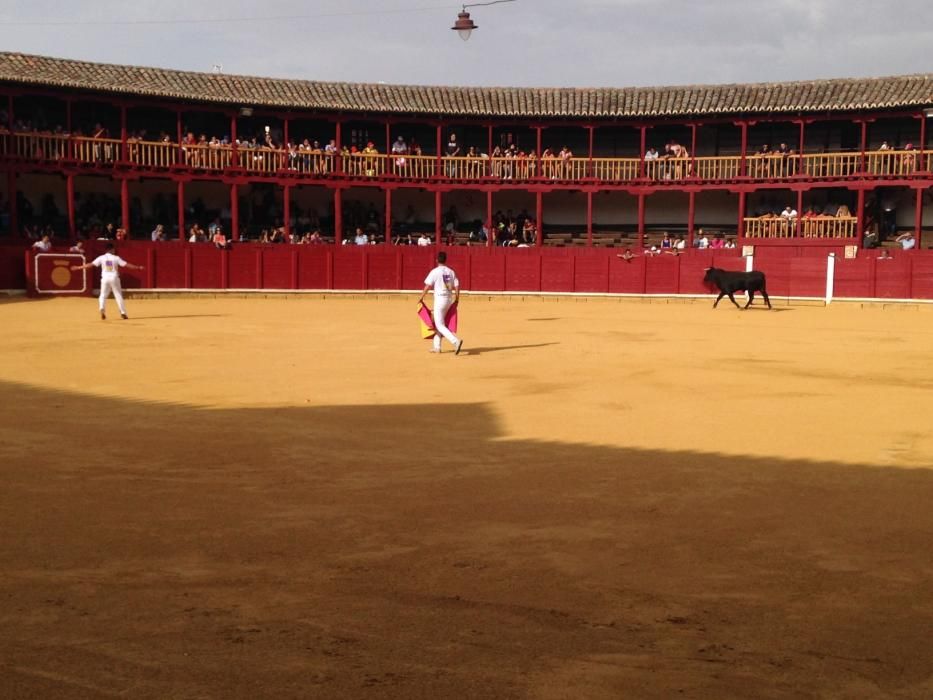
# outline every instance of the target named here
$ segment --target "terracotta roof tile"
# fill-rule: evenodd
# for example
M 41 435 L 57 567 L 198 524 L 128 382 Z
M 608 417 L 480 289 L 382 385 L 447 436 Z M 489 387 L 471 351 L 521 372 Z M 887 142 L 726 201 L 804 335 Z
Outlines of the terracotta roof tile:
M 0 53 L 0 82 L 59 87 L 117 94 L 172 98 L 186 101 L 313 110 L 458 116 L 573 117 L 644 117 L 841 111 L 933 107 L 933 74 L 857 79 L 842 79 L 783 83 L 681 86 L 649 88 L 528 88 L 383 85 L 294 80 L 193 72 L 94 63 L 15 53 Z

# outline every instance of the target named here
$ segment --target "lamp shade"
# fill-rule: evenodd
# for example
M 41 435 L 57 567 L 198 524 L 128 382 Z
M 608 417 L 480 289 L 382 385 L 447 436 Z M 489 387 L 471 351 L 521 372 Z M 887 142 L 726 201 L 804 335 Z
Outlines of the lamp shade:
M 458 35 L 465 41 L 469 39 L 473 30 L 478 28 L 471 18 L 469 12 L 464 10 L 458 13 L 458 18 L 451 29 L 458 32 Z

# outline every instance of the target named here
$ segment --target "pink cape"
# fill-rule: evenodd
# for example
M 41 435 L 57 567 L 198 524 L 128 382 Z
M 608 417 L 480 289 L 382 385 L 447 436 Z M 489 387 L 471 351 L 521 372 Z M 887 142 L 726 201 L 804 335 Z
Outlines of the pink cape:
M 420 320 L 422 339 L 433 339 L 436 334 L 436 330 L 434 326 L 433 314 L 431 309 L 421 302 L 418 307 L 418 316 Z M 445 324 L 450 331 L 456 334 L 458 316 L 457 311 L 458 303 L 454 303 L 449 308 L 445 316 Z

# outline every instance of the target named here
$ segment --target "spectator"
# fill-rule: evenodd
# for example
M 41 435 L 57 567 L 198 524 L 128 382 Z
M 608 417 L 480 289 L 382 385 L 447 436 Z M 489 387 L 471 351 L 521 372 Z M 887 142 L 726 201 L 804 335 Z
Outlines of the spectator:
M 82 254 L 82 255 L 86 252 L 83 245 L 83 241 L 79 240 L 73 245 L 69 248 L 69 253 Z
M 127 240 L 128 236 L 126 229 L 121 227 L 122 228 L 117 228 L 115 236 L 115 240 L 119 241 L 123 241 Z
M 726 244 L 722 233 L 716 235 L 714 239 L 710 243 L 710 249 L 725 249 Z
M 798 212 L 789 205 L 785 207 L 785 208 L 780 215 L 782 219 L 793 220 L 797 218 Z
M 667 232 L 665 232 L 660 243 L 660 247 L 662 250 L 669 249 L 673 247 L 673 242 Z
M 705 233 L 703 229 L 699 229 L 697 237 L 695 244 L 698 249 L 707 249 L 709 246 L 709 240 Z
M 416 243 L 412 237 L 411 233 L 404 233 L 406 234 L 401 234 L 396 237 L 393 242 L 396 245 L 413 245 Z
M 310 233 L 307 239 L 307 243 L 310 244 L 317 245 L 325 243 L 325 242 L 318 230 L 314 230 L 314 231 Z
M 166 240 L 164 230 L 164 226 L 159 223 L 151 233 L 151 240 L 154 242 L 159 241 L 161 242 Z
M 368 236 L 364 233 L 362 228 L 357 227 L 355 231 L 354 244 L 357 245 L 368 245 L 370 241 L 369 240 Z
M 426 233 L 421 233 L 416 244 L 421 247 L 429 246 L 433 243 Z
M 214 234 L 212 240 L 215 247 L 219 249 L 227 249 L 229 245 L 226 236 L 219 227 Z
M 916 248 L 916 240 L 913 232 L 911 230 L 896 237 L 895 241 L 898 242 L 903 250 L 910 250 Z
M 41 237 L 41 239 L 32 244 L 32 248 L 37 251 L 45 253 L 51 250 L 52 246 L 50 235 L 46 234 Z
M 674 248 L 679 251 L 684 251 L 686 248 L 686 243 L 685 239 L 680 235 L 675 241 Z
M 629 262 L 638 256 L 632 252 L 630 248 L 626 248 L 622 254 L 617 254 L 617 257 L 620 258 L 626 262 Z

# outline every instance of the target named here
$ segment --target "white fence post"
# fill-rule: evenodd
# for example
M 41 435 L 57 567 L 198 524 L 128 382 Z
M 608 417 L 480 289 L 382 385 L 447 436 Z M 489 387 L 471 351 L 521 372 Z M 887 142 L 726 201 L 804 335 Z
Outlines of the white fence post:
M 832 302 L 834 290 L 835 255 L 834 253 L 829 253 L 827 261 L 827 274 L 826 281 L 825 304 L 828 305 Z

